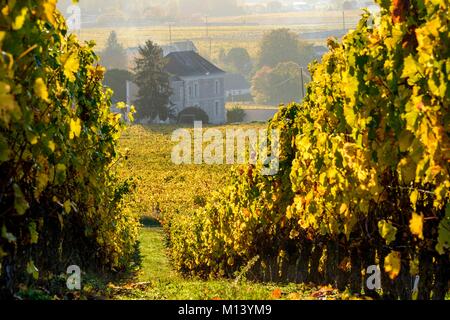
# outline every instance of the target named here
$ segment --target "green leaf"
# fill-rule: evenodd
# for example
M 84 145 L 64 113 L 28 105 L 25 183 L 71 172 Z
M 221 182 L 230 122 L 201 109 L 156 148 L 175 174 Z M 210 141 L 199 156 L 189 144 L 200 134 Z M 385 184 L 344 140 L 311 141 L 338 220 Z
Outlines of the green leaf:
M 28 226 L 28 229 L 30 233 L 30 240 L 31 244 L 35 244 L 38 243 L 39 234 L 36 229 L 37 229 L 36 223 L 35 222 L 31 222 Z
M 39 271 L 35 265 L 33 260 L 31 260 L 27 263 L 27 267 L 26 270 L 28 274 L 32 275 L 35 280 L 38 280 L 39 276 Z
M 387 222 L 386 220 L 382 220 L 378 222 L 378 226 L 379 232 L 382 237 L 382 238 L 386 240 L 386 244 L 388 245 L 395 240 L 397 231 L 397 228 L 393 226 L 390 222 Z
M 71 202 L 72 201 L 69 200 L 65 201 L 63 207 L 64 205 L 64 208 L 65 212 L 69 214 L 71 211 Z
M 56 181 L 58 184 L 62 184 L 66 179 L 66 171 L 67 169 L 65 164 L 57 164 L 56 167 Z
M 3 238 L 7 240 L 8 242 L 12 243 L 17 241 L 17 239 L 13 234 L 8 232 L 6 227 L 4 224 L 2 227 L 2 231 L 1 233 Z
M 17 184 L 13 184 L 13 188 L 15 197 L 14 203 L 14 207 L 16 211 L 19 215 L 23 215 L 29 208 L 29 204 L 26 199 L 20 188 Z
M 17 120 L 21 118 L 22 114 L 21 110 L 16 101 L 14 96 L 10 93 L 11 89 L 10 85 L 6 84 L 7 83 L 0 82 L 0 119 L 6 124 L 10 124 L 11 118 Z
M 399 142 L 399 147 L 401 152 L 406 152 L 412 144 L 414 137 L 410 132 L 405 130 L 405 131 L 402 132 L 398 140 Z M 417 118 L 417 113 L 416 115 L 416 119 L 411 119 L 411 124 L 415 124 L 415 122 Z

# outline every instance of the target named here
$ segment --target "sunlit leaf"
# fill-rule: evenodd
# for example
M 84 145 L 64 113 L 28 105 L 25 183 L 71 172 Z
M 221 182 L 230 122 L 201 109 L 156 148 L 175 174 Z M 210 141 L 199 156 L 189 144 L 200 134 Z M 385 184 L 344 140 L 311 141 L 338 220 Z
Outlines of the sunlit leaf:
M 423 229 L 424 217 L 421 213 L 420 215 L 414 212 L 410 221 L 409 226 L 412 234 L 423 240 L 424 238 L 423 233 Z
M 75 137 L 79 137 L 81 133 L 81 120 L 79 119 L 71 119 L 70 122 L 70 128 L 69 137 L 70 139 L 74 139 Z
M 385 220 L 382 220 L 378 222 L 378 228 L 379 232 L 382 237 L 382 238 L 386 240 L 386 244 L 388 245 L 396 239 L 397 228 L 395 227 L 389 222 Z
M 23 7 L 20 11 L 19 15 L 16 16 L 12 24 L 13 31 L 14 30 L 20 30 L 23 26 L 25 22 L 26 17 L 28 12 L 28 8 L 27 7 Z
M 63 71 L 65 75 L 71 82 L 75 81 L 75 73 L 77 73 L 79 69 L 79 60 L 77 54 L 72 52 L 68 52 L 62 56 L 63 70 Z
M 388 255 L 386 256 L 384 262 L 384 266 L 385 272 L 389 274 L 390 279 L 394 280 L 399 275 L 401 268 L 401 256 L 400 252 L 394 251 L 393 251 Z
M 36 96 L 47 102 L 49 102 L 49 95 L 46 84 L 42 78 L 37 78 L 35 82 L 34 89 Z

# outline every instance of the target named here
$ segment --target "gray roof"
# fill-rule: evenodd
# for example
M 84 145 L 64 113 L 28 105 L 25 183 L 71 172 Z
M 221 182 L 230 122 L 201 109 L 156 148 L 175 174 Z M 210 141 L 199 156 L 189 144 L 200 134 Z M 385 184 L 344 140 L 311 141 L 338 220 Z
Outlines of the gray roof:
M 193 51 L 198 53 L 198 49 L 197 48 L 193 42 L 189 40 L 185 40 L 187 41 L 182 41 L 174 42 L 168 45 L 164 45 L 160 47 L 163 49 L 164 56 L 166 56 L 171 53 L 174 52 L 189 51 Z
M 240 74 L 235 74 L 227 73 L 225 76 L 225 91 L 233 90 L 237 90 L 250 89 L 251 85 L 250 85 L 249 81 L 246 80 L 245 77 Z
M 179 76 L 199 76 L 206 75 L 221 74 L 225 73 L 225 72 L 193 51 L 184 51 L 180 52 L 173 52 L 167 55 L 168 62 L 165 68 L 165 71 L 172 75 Z

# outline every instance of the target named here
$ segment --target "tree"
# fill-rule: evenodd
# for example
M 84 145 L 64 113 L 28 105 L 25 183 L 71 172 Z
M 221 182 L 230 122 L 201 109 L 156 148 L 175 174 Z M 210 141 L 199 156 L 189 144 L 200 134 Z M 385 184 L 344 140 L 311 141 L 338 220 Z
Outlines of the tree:
M 232 109 L 227 111 L 227 123 L 238 123 L 243 122 L 246 116 L 246 112 L 241 107 L 236 105 Z
M 112 89 L 114 92 L 112 99 L 114 103 L 121 102 L 126 102 L 127 96 L 126 89 L 126 85 L 127 81 L 133 81 L 133 74 L 126 70 L 113 69 L 109 70 L 105 73 L 104 82 L 103 80 L 104 85 Z
M 292 61 L 305 68 L 313 60 L 314 54 L 313 47 L 300 41 L 297 34 L 285 28 L 281 29 L 273 30 L 263 36 L 260 49 L 259 65 L 260 67 L 264 66 L 275 67 L 280 63 Z
M 224 62 L 231 67 L 232 70 L 245 76 L 247 76 L 251 72 L 252 68 L 252 61 L 250 56 L 248 52 L 245 48 L 232 48 L 224 58 Z
M 204 124 L 208 124 L 209 122 L 209 117 L 206 112 L 202 109 L 198 107 L 188 107 L 180 112 L 178 115 L 178 123 L 187 123 L 191 124 L 195 121 L 200 121 Z
M 125 50 L 122 45 L 118 41 L 116 31 L 112 31 L 109 36 L 105 49 L 100 53 L 102 65 L 103 65 L 108 69 L 127 69 L 127 55 Z
M 253 84 L 252 88 L 255 99 L 258 103 L 269 104 L 286 104 L 294 101 L 298 101 L 301 94 L 301 67 L 297 64 L 293 62 L 285 62 L 279 64 L 276 68 L 264 67 L 258 72 L 257 72 L 252 80 Z
M 166 120 L 171 114 L 169 104 L 169 99 L 172 93 L 169 78 L 169 74 L 163 70 L 167 62 L 164 58 L 162 49 L 151 41 L 149 39 L 144 46 L 139 47 L 139 55 L 135 60 L 134 72 L 135 72 L 134 82 L 138 87 L 138 97 L 135 103 L 137 111 L 137 117 L 142 119 L 149 117 L 153 119 L 158 117 L 162 120 Z

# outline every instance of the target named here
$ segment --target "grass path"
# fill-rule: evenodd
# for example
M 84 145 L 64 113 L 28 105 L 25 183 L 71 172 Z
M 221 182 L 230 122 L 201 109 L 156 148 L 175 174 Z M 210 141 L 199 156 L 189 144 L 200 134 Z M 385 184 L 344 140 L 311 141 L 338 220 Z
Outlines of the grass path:
M 142 228 L 141 235 L 141 245 L 142 267 L 134 282 L 121 287 L 116 287 L 113 291 L 113 299 L 163 300 L 211 300 L 215 299 L 232 300 L 260 300 L 283 299 L 295 300 L 308 299 L 335 299 L 341 297 L 337 291 L 328 287 L 317 287 L 295 284 L 282 285 L 271 283 L 255 283 L 243 280 L 237 283 L 234 279 L 206 280 L 191 278 L 186 278 L 176 273 L 171 267 L 166 251 L 163 231 L 161 227 Z

